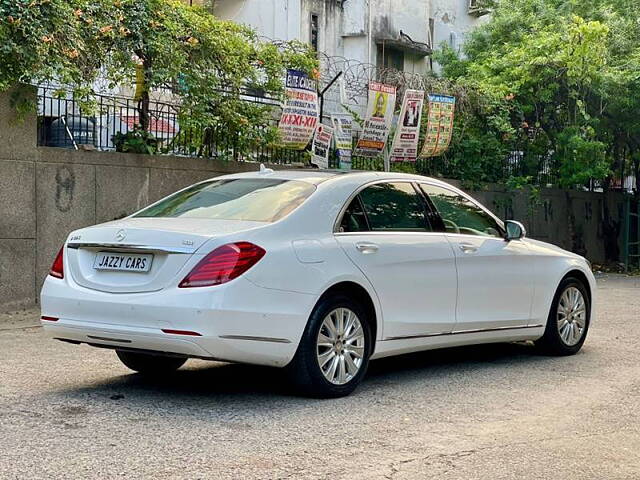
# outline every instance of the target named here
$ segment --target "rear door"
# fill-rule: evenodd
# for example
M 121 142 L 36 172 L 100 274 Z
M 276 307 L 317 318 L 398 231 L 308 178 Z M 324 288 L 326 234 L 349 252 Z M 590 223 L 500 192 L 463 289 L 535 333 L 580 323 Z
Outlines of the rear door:
M 532 277 L 534 259 L 525 243 L 519 240 L 505 241 L 502 227 L 492 215 L 466 196 L 455 190 L 422 182 L 420 187 L 428 197 L 439 213 L 443 223 L 439 229 L 445 231 L 455 253 L 458 273 L 458 293 L 455 331 L 519 327 L 528 325 L 534 288 Z
M 335 235 L 345 252 L 371 282 L 380 300 L 384 320 L 383 335 L 385 339 L 413 337 L 451 332 L 455 321 L 456 283 L 455 259 L 451 246 L 442 232 L 434 232 L 426 215 L 426 205 L 422 196 L 410 182 L 380 182 L 366 187 L 353 199 L 343 215 L 339 228 Z

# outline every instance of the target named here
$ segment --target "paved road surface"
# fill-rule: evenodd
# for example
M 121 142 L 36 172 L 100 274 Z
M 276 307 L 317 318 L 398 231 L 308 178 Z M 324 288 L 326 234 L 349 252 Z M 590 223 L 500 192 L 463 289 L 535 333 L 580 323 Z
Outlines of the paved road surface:
M 35 321 L 36 313 L 0 317 L 0 479 L 100 478 L 245 479 L 257 478 L 410 479 L 640 479 L 640 280 L 609 276 L 600 281 L 600 308 L 584 350 L 573 358 L 549 358 L 537 355 L 527 345 L 499 345 L 431 352 L 373 362 L 367 379 L 354 396 L 336 401 L 318 401 L 289 396 L 278 371 L 252 367 L 192 361 L 175 375 L 160 381 L 146 381 L 120 365 L 111 351 L 68 345 L 45 338 L 40 328 L 23 328 Z

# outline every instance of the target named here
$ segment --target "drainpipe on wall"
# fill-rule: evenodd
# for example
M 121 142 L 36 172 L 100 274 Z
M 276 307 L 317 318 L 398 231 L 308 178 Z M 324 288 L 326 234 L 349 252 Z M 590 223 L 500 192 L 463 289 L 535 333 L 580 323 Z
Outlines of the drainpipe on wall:
M 372 0 L 368 0 L 368 36 L 367 34 L 368 42 L 368 64 L 372 63 Z

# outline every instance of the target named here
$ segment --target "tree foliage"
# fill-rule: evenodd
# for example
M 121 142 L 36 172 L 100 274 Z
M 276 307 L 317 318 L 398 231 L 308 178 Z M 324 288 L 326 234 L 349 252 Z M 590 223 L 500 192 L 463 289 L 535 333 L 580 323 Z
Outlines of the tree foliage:
M 632 160 L 638 158 L 640 123 L 635 112 L 640 106 L 640 24 L 634 4 L 625 0 L 593 0 L 586 2 L 575 0 L 498 0 L 493 2 L 493 13 L 489 22 L 472 33 L 462 56 L 443 45 L 437 57 L 445 77 L 470 90 L 483 99 L 473 111 L 463 112 L 460 124 L 472 126 L 464 130 L 465 136 L 457 136 L 448 157 L 452 162 L 480 163 L 479 155 L 473 155 L 480 145 L 501 156 L 500 144 L 523 155 L 519 174 L 535 181 L 541 171 L 551 168 L 558 179 L 556 183 L 565 187 L 581 185 L 593 178 L 608 183 L 616 171 L 618 178 Z M 470 175 L 482 175 L 487 168 L 480 168 Z M 474 169 L 473 165 L 467 165 L 467 170 Z
M 261 42 L 254 31 L 248 27 L 215 18 L 207 9 L 187 6 L 178 0 L 0 0 L 0 92 L 17 83 L 37 83 L 53 81 L 72 88 L 79 97 L 87 98 L 98 77 L 112 86 L 135 83 L 136 68 L 142 68 L 145 87 L 140 104 L 140 121 L 143 130 L 148 130 L 150 91 L 171 91 L 181 103 L 181 127 L 183 131 L 193 128 L 213 128 L 223 125 L 228 135 L 236 135 L 245 142 L 273 140 L 274 132 L 268 128 L 269 108 L 243 102 L 240 94 L 248 88 L 266 92 L 277 99 L 283 92 L 283 80 L 286 68 L 296 68 L 311 73 L 317 66 L 316 57 L 307 46 L 294 42 L 277 45 Z

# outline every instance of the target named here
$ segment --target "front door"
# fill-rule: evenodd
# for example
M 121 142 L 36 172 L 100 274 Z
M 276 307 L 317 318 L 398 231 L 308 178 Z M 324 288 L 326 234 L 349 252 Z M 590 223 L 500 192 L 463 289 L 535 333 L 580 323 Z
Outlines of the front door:
M 533 259 L 526 244 L 520 240 L 506 241 L 501 226 L 494 217 L 470 199 L 455 190 L 431 184 L 420 184 L 420 188 L 427 194 L 442 218 L 447 237 L 455 253 L 458 276 L 458 293 L 455 331 L 519 327 L 528 325 L 530 318 L 534 287 L 533 282 Z
M 454 326 L 457 283 L 454 252 L 444 233 L 433 231 L 425 215 L 426 206 L 422 197 L 409 182 L 376 183 L 366 188 L 351 202 L 344 215 L 336 238 L 348 256 L 363 273 L 374 287 L 380 301 L 384 321 L 380 324 L 385 339 L 423 336 L 450 332 Z

